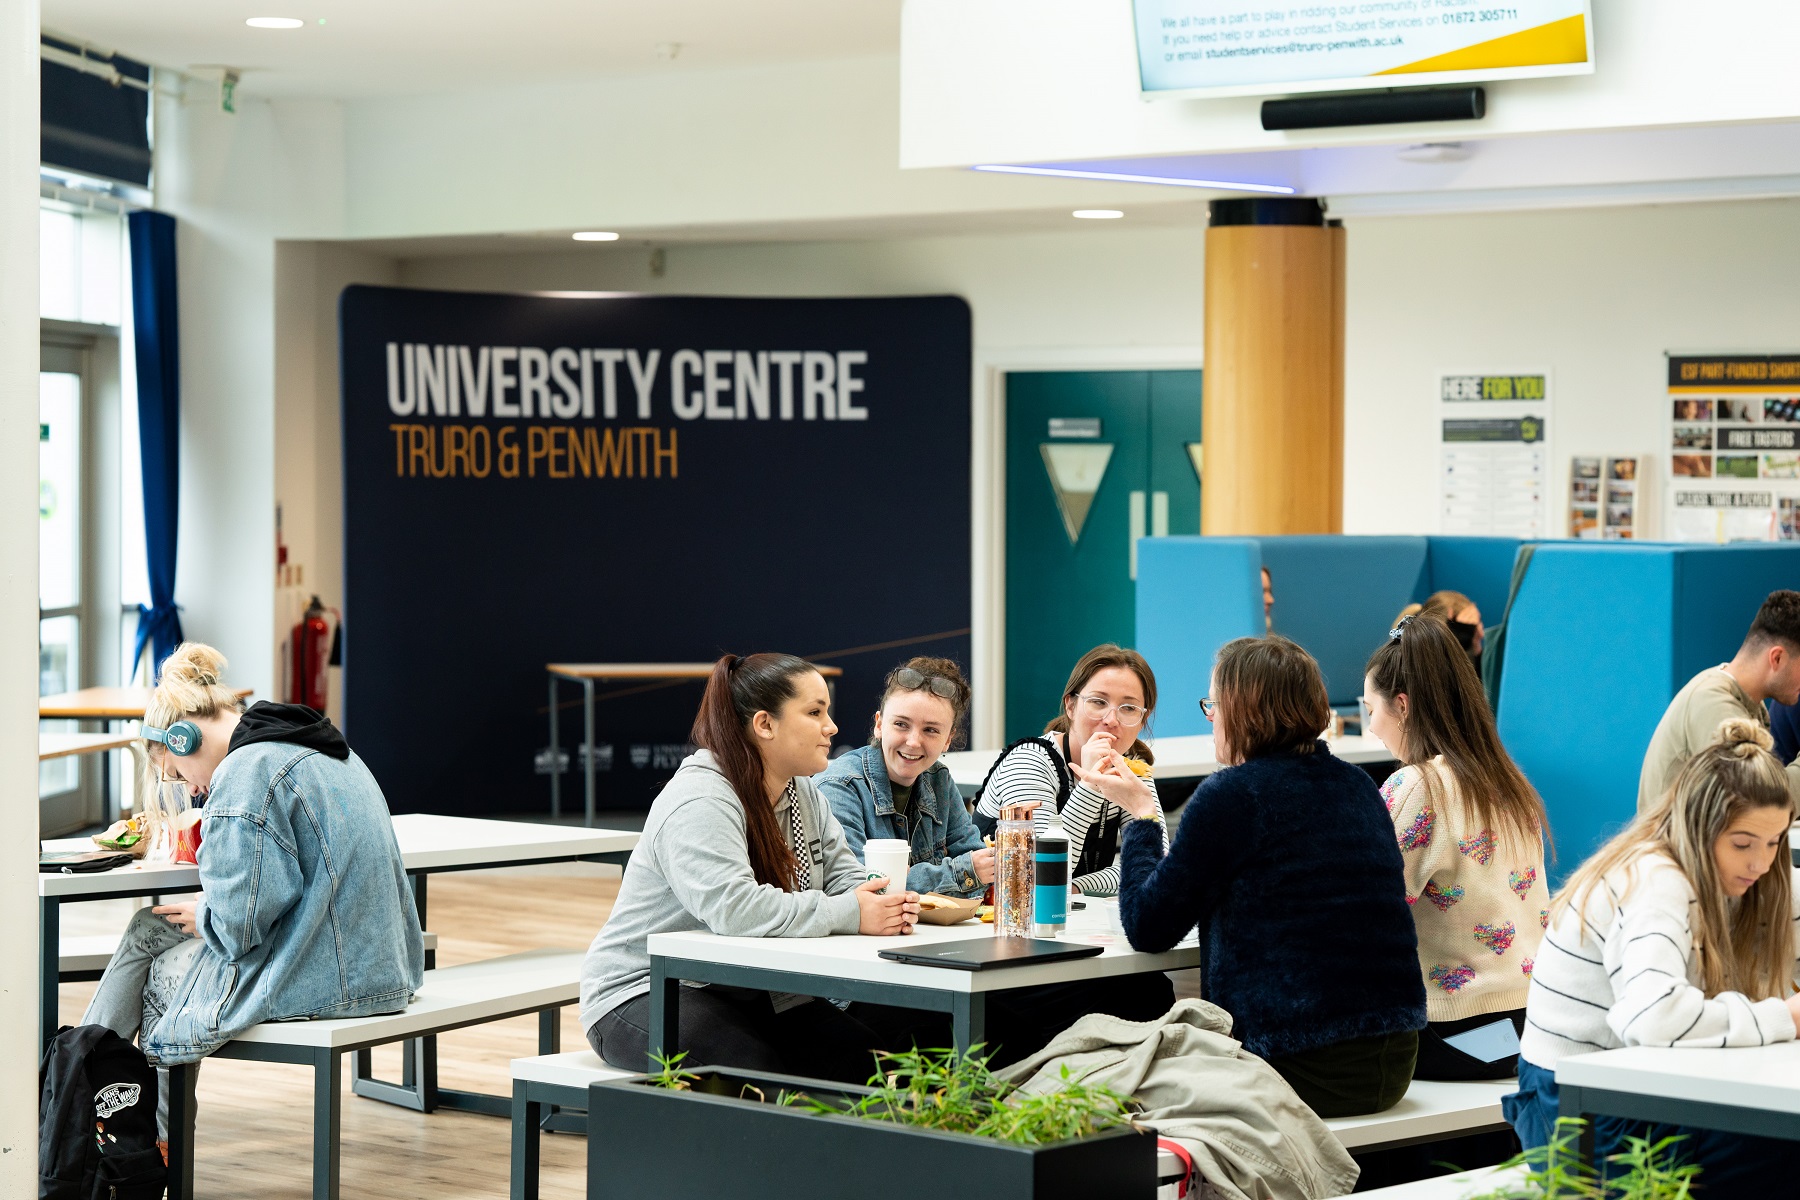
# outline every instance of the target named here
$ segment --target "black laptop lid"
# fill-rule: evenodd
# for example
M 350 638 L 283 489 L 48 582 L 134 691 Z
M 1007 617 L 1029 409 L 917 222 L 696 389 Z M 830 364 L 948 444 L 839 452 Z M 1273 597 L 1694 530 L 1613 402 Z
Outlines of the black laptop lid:
M 976 971 L 1094 956 L 1103 953 L 1102 946 L 1073 944 L 1051 939 L 1033 939 L 997 936 L 973 938 L 908 948 L 881 950 L 878 957 L 903 963 Z

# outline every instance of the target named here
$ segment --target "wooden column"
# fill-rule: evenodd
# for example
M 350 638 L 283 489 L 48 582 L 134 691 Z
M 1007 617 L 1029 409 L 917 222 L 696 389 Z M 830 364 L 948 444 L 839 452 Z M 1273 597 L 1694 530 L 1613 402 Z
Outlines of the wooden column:
M 1211 536 L 1341 533 L 1343 469 L 1344 231 L 1340 224 L 1327 224 L 1318 201 L 1299 197 L 1213 201 L 1205 248 L 1202 532 Z

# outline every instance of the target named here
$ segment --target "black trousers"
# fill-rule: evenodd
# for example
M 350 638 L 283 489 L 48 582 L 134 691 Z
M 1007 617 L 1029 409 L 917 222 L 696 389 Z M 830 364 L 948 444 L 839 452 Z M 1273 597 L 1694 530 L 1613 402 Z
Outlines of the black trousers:
M 1418 1060 L 1413 1073 L 1414 1077 L 1427 1080 L 1460 1081 L 1509 1079 L 1517 1075 L 1517 1055 L 1512 1055 L 1493 1062 L 1484 1062 L 1448 1044 L 1446 1038 L 1502 1020 L 1510 1020 L 1519 1034 L 1523 1033 L 1525 1009 L 1491 1013 L 1452 1021 L 1431 1023 L 1419 1035 Z
M 1267 1060 L 1311 1109 L 1325 1119 L 1362 1115 L 1384 1111 L 1401 1101 L 1413 1076 L 1419 1037 L 1415 1031 L 1356 1038 L 1292 1055 Z
M 681 989 L 675 1050 L 686 1054 L 682 1067 L 725 1066 L 753 1072 L 787 1074 L 865 1085 L 876 1070 L 872 1052 L 883 1047 L 879 1035 L 858 1019 L 820 998 L 777 1014 L 767 991 L 717 985 Z M 619 1070 L 644 1071 L 648 1065 L 650 997 L 646 995 L 630 999 L 607 1013 L 586 1031 L 590 1044 L 602 1059 Z

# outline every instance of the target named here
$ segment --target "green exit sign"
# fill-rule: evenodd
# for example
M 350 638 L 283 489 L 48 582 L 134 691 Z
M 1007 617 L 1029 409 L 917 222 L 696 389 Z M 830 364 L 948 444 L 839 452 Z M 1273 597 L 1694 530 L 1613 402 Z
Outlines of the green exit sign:
M 48 423 L 40 423 L 39 430 L 39 434 L 40 442 L 48 442 L 50 439 L 50 427 Z

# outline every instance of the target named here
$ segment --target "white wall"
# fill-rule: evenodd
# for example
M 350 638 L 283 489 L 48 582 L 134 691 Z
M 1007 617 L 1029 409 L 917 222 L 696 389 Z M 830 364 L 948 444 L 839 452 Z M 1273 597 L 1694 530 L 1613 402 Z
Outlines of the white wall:
M 1800 271 L 1800 201 L 1784 200 L 1502 214 L 1366 219 L 1349 221 L 1347 308 L 1345 530 L 1357 533 L 1436 531 L 1436 372 L 1443 368 L 1548 367 L 1554 374 L 1552 529 L 1566 525 L 1566 462 L 1571 455 L 1644 453 L 1656 456 L 1658 488 L 1667 480 L 1665 352 L 1781 352 L 1800 348 L 1800 296 L 1790 284 Z M 1660 496 L 1648 510 L 1660 521 Z

